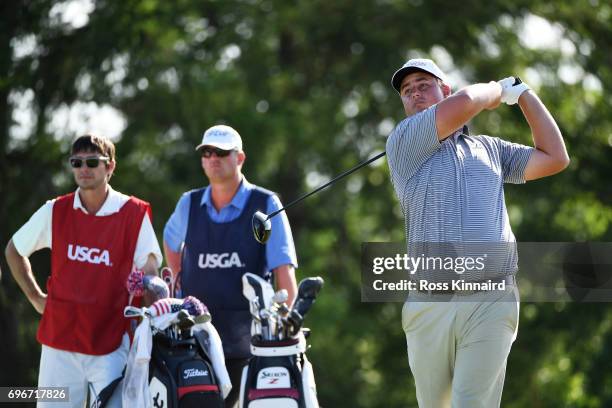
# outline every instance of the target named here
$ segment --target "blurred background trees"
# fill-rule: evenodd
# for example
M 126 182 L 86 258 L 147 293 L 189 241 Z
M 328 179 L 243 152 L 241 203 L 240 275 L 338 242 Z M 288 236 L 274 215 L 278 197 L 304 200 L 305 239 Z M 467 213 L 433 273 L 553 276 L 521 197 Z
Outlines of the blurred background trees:
M 484 82 L 518 74 L 535 89 L 558 121 L 572 159 L 571 167 L 559 176 L 505 189 L 514 234 L 522 241 L 612 241 L 612 123 L 610 116 L 612 77 L 612 5 L 602 0 L 441 1 L 435 0 L 319 1 L 288 2 L 273 0 L 212 1 L 112 0 L 15 0 L 0 3 L 0 247 L 44 201 L 75 188 L 65 160 L 73 137 L 91 130 L 114 138 L 119 162 L 112 183 L 116 189 L 151 201 L 158 238 L 181 193 L 205 183 L 194 147 L 207 127 L 226 122 L 242 134 L 247 158 L 244 171 L 250 181 L 277 191 L 285 203 L 385 148 L 386 137 L 403 116 L 402 104 L 389 83 L 392 72 L 411 56 L 433 57 L 452 79 L 454 91 L 469 83 Z M 384 159 L 288 212 L 300 261 L 298 276 L 322 275 L 327 284 L 308 320 L 313 330 L 311 354 L 323 407 L 416 407 L 415 390 L 408 366 L 400 320 L 401 304 L 360 303 L 360 242 L 403 240 L 403 223 Z M 612 407 L 612 312 L 608 304 L 531 304 L 522 304 L 519 335 L 509 359 L 502 407 Z M 3 259 L 0 287 L 0 385 L 35 385 L 40 347 L 34 337 L 39 318 L 16 286 Z M 529 131 L 518 107 L 503 107 L 480 115 L 472 124 L 473 133 L 493 134 L 515 142 L 530 143 Z M 49 253 L 44 250 L 31 258 L 41 286 L 49 272 Z

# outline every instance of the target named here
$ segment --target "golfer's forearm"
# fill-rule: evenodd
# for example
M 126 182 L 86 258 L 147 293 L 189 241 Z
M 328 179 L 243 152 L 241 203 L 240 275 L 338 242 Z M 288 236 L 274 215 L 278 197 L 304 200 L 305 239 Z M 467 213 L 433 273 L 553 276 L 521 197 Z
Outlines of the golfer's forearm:
M 462 89 L 439 103 L 436 108 L 436 124 L 439 136 L 443 139 L 461 127 L 484 109 L 491 109 L 499 105 L 501 97 L 501 86 L 495 82 L 485 83 L 471 85 Z
M 45 296 L 35 279 L 28 258 L 21 256 L 15 247 L 12 240 L 10 240 L 5 250 L 5 254 L 8 265 L 12 275 L 21 289 L 32 304 L 34 304 L 39 299 L 45 297 Z
M 481 110 L 499 105 L 501 100 L 502 88 L 497 82 L 491 81 L 493 82 L 474 84 L 460 90 L 457 94 L 466 94 L 469 98 L 470 104 L 469 108 L 473 110 L 478 110 L 479 113 Z
M 525 91 L 519 99 L 519 105 L 529 125 L 532 132 L 534 147 L 547 155 L 558 164 L 561 169 L 566 167 L 569 163 L 569 159 L 561 133 L 554 119 L 545 106 L 533 91 Z

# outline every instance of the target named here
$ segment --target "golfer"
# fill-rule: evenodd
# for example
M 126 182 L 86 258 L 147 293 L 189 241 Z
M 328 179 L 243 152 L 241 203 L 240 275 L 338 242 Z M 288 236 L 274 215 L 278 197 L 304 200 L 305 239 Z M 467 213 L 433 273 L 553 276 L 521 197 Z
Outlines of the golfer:
M 149 204 L 134 197 L 127 196 L 112 189 L 108 183 L 116 167 L 114 144 L 106 138 L 87 135 L 77 138 L 73 143 L 69 161 L 78 189 L 74 192 L 46 202 L 13 236 L 6 247 L 6 258 L 14 278 L 33 306 L 42 316 L 36 339 L 42 344 L 38 383 L 38 387 L 69 387 L 69 402 L 39 402 L 37 407 L 84 407 L 89 390 L 94 398 L 115 379 L 120 377 L 127 361 L 129 341 L 126 331 L 129 322 L 123 316 L 123 309 L 128 303 L 127 279 L 134 266 L 151 275 L 156 275 L 162 260 L 161 251 L 151 224 Z M 51 274 L 46 284 L 47 293 L 43 292 L 36 282 L 28 257 L 34 252 L 44 248 L 51 248 Z
M 515 243 L 515 238 L 511 229 L 504 199 L 503 183 L 522 183 L 558 173 L 568 166 L 569 160 L 559 128 L 545 106 L 529 87 L 512 77 L 496 82 L 473 84 L 452 94 L 449 80 L 437 65 L 429 59 L 410 59 L 392 76 L 392 86 L 399 94 L 407 117 L 398 124 L 389 137 L 386 148 L 392 183 L 403 210 L 408 247 L 415 243 Z M 496 280 L 505 286 L 505 290 L 456 293 L 450 289 L 412 291 L 403 307 L 402 324 L 406 335 L 409 363 L 415 380 L 418 403 L 421 408 L 492 408 L 500 405 L 507 358 L 518 328 L 519 301 L 514 279 L 516 264 L 515 259 L 511 267 L 497 271 Z M 465 124 L 482 111 L 496 109 L 503 102 L 510 105 L 518 104 L 531 130 L 534 146 L 530 147 L 483 135 L 471 136 Z M 421 275 L 422 279 L 437 277 Z

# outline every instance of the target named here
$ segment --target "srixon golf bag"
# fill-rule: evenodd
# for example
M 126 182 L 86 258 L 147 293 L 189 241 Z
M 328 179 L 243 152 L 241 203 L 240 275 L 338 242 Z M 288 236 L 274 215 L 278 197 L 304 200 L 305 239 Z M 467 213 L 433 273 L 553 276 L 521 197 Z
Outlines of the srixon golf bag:
M 297 298 L 292 309 L 286 306 L 287 293 L 285 289 L 275 293 L 271 284 L 251 272 L 243 275 L 243 293 L 249 301 L 253 320 L 251 328 L 251 351 L 253 355 L 248 365 L 243 369 L 240 387 L 240 408 L 319 408 L 312 366 L 306 357 L 308 330 L 302 328 L 304 316 L 313 304 L 323 284 L 323 278 L 309 278 L 300 282 Z

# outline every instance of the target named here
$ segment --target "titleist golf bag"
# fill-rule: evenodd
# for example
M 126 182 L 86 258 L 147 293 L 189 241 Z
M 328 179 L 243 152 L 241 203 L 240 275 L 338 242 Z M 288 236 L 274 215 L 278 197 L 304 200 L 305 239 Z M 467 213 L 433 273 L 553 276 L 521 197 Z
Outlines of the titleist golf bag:
M 287 293 L 285 289 L 275 293 L 270 283 L 256 275 L 249 273 L 243 275 L 243 294 L 249 301 L 253 319 L 251 329 L 251 350 L 253 357 L 242 373 L 240 388 L 239 408 L 318 408 L 315 383 L 312 366 L 306 357 L 308 330 L 302 328 L 304 317 L 314 302 L 323 284 L 323 278 L 309 278 L 300 282 L 297 298 L 292 309 L 286 307 Z
M 149 388 L 153 408 L 193 408 L 224 407 L 223 399 L 208 350 L 210 341 L 208 333 L 202 330 L 190 334 L 188 328 L 176 328 L 172 327 L 154 335 L 149 370 Z
M 211 317 L 206 308 L 195 298 L 178 299 L 166 298 L 158 301 L 148 308 L 126 307 L 124 313 L 125 317 L 141 317 L 142 321 L 136 330 L 123 378 L 119 379 L 101 392 L 96 401 L 95 407 L 115 406 L 152 408 L 217 408 L 224 407 L 223 401 L 231 389 L 231 385 L 225 365 L 221 341 L 218 334 L 210 322 Z

